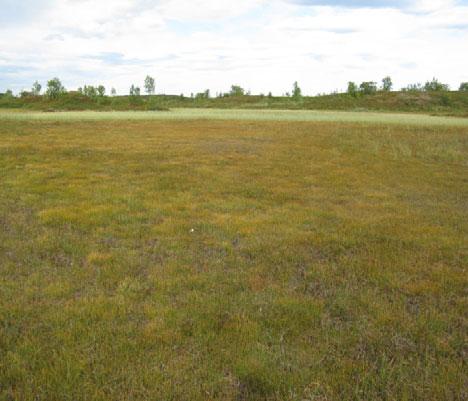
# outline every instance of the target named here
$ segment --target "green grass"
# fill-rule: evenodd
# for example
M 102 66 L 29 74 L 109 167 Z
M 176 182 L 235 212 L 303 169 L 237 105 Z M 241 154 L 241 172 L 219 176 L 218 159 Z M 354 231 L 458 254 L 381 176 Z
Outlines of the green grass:
M 304 114 L 278 113 L 285 121 L 261 121 L 268 113 L 239 112 L 240 120 L 190 119 L 189 111 L 181 110 L 150 120 L 134 114 L 32 114 L 2 115 L 0 122 L 0 400 L 172 400 L 176 401 L 219 400 L 463 400 L 468 397 L 466 367 L 467 210 L 468 134 L 466 124 L 427 125 L 433 118 L 418 116 L 420 124 L 384 124 L 391 115 L 380 115 L 378 125 L 362 113 L 360 123 L 340 122 L 341 114 L 332 113 L 333 121 L 299 121 Z M 235 114 L 215 111 L 203 116 L 226 118 Z
M 362 112 L 328 111 L 282 110 L 212 109 L 198 109 L 174 109 L 170 111 L 117 111 L 107 112 L 83 111 L 53 112 L 55 113 L 17 111 L 13 110 L 0 111 L 0 120 L 38 120 L 61 121 L 142 120 L 225 120 L 248 121 L 280 121 L 303 122 L 348 122 L 365 123 L 386 124 L 454 126 L 468 127 L 468 118 L 424 115 L 425 114 Z

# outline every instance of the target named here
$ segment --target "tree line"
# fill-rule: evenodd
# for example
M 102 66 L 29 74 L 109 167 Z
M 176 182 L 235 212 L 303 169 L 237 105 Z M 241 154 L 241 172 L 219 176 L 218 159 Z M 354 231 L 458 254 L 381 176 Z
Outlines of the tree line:
M 371 95 L 377 93 L 378 91 L 389 92 L 393 90 L 393 82 L 391 77 L 387 76 L 382 79 L 380 87 L 375 81 L 365 81 L 359 84 L 351 81 L 348 84 L 346 93 L 351 96 L 356 97 L 362 95 Z M 438 79 L 434 78 L 424 84 L 419 83 L 411 84 L 401 89 L 404 92 L 429 92 L 450 91 L 449 85 L 441 83 Z M 44 95 L 51 99 L 55 99 L 68 92 L 58 77 L 48 80 Z M 89 85 L 78 88 L 77 93 L 90 98 L 98 98 L 106 96 L 106 88 L 102 85 L 95 86 Z M 251 93 L 238 85 L 232 85 L 230 91 L 226 93 L 217 93 L 215 97 L 242 96 L 249 96 Z M 35 96 L 39 96 L 42 90 L 42 86 L 37 80 L 32 86 L 31 90 L 21 92 L 20 97 Z M 155 95 L 155 79 L 148 75 L 144 81 L 144 90 L 147 95 Z M 283 96 L 298 100 L 303 97 L 302 92 L 297 81 L 293 85 L 292 92 L 287 92 Z M 190 97 L 198 99 L 207 99 L 211 97 L 210 90 L 208 89 L 195 95 L 192 93 Z M 130 97 L 137 97 L 141 95 L 141 90 L 139 86 L 132 84 L 129 90 Z M 464 92 L 468 92 L 468 82 L 462 82 L 458 90 Z M 111 88 L 110 95 L 114 97 L 117 93 L 115 88 Z M 4 96 L 13 96 L 13 92 L 8 89 Z M 272 94 L 270 91 L 267 96 L 272 98 Z M 265 96 L 263 93 L 259 96 Z
M 391 77 L 388 76 L 382 79 L 381 87 L 378 87 L 377 83 L 373 81 L 363 82 L 358 86 L 355 82 L 348 82 L 347 93 L 352 96 L 356 96 L 360 94 L 373 94 L 380 90 L 386 92 L 390 92 L 393 88 L 393 83 Z M 450 89 L 449 85 L 441 83 L 438 79 L 434 78 L 430 81 L 427 81 L 424 85 L 420 83 L 411 84 L 401 89 L 404 92 L 436 92 L 449 91 Z M 468 91 L 468 82 L 464 82 L 460 84 L 459 91 Z

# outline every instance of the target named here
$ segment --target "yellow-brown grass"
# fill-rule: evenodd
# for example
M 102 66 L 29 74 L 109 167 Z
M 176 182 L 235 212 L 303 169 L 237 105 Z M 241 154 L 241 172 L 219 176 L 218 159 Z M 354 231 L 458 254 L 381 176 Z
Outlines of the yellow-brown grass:
M 96 121 L 92 122 L 0 121 L 0 400 L 443 400 L 466 400 L 466 390 L 467 128 L 303 122 L 195 121 Z

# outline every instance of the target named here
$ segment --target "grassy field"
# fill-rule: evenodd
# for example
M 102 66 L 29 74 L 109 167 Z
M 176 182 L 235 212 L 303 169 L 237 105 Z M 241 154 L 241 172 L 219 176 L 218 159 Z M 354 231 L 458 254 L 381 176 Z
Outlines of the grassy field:
M 49 112 L 26 112 L 22 110 L 0 110 L 0 121 L 4 120 L 27 121 L 35 120 L 58 121 L 93 121 L 138 120 L 224 120 L 247 121 L 279 121 L 302 122 L 344 122 L 411 125 L 450 126 L 468 127 L 468 118 L 443 116 L 435 116 L 424 114 L 334 111 L 292 110 L 259 110 L 237 109 L 215 109 L 178 108 L 168 111 L 111 111 L 107 112 L 85 111 Z
M 467 346 L 468 125 L 464 119 L 384 115 L 338 114 L 316 119 L 314 114 L 212 112 L 201 118 L 183 110 L 149 119 L 127 114 L 0 114 L 0 400 L 123 400 L 224 401 L 286 400 L 293 401 L 370 400 L 467 400 Z

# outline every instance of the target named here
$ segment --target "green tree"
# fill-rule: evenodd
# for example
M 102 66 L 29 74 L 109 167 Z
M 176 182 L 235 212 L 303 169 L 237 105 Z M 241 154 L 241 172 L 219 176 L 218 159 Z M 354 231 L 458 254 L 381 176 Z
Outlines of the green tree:
M 231 88 L 230 92 L 230 96 L 242 96 L 245 94 L 245 90 L 240 86 L 236 85 L 232 85 Z
M 97 93 L 99 97 L 104 97 L 105 95 L 106 90 L 104 86 L 103 85 L 99 85 L 97 88 Z
M 155 93 L 155 79 L 152 77 L 148 75 L 147 77 L 146 75 L 144 86 L 145 86 L 145 90 L 148 95 L 151 95 Z
M 55 99 L 59 97 L 63 94 L 67 92 L 65 88 L 58 77 L 52 79 L 47 82 L 46 96 L 52 99 Z
M 449 91 L 449 85 L 441 83 L 435 78 L 433 78 L 432 81 L 430 81 L 426 82 L 424 86 L 424 90 L 429 92 L 438 91 Z
M 468 82 L 464 82 L 460 84 L 459 91 L 466 92 L 468 92 Z
M 112 96 L 116 96 L 117 93 L 115 88 L 112 88 L 111 90 L 111 94 Z
M 41 84 L 37 81 L 36 80 L 32 86 L 31 94 L 35 96 L 41 95 L 40 94 L 42 88 Z
M 392 90 L 393 84 L 392 80 L 390 76 L 388 76 L 382 79 L 382 90 L 388 92 Z
M 210 90 L 208 89 L 203 92 L 197 93 L 195 96 L 196 99 L 209 99 L 210 97 Z
M 366 82 L 362 82 L 360 85 L 360 92 L 366 95 L 368 95 L 373 94 L 377 92 L 377 83 L 372 81 L 368 81 Z
M 135 86 L 135 85 L 132 84 L 132 85 L 130 89 L 130 96 L 135 96 L 133 97 L 140 96 L 140 88 Z
M 352 81 L 348 82 L 347 93 L 352 96 L 355 97 L 356 97 L 358 92 L 358 88 L 355 82 L 350 82 Z
M 292 97 L 294 100 L 298 100 L 302 98 L 302 92 L 299 86 L 297 80 L 293 85 Z
M 90 85 L 89 86 L 85 85 L 83 88 L 83 94 L 88 97 L 93 98 L 97 97 L 98 91 L 97 93 L 97 89 L 94 86 Z

